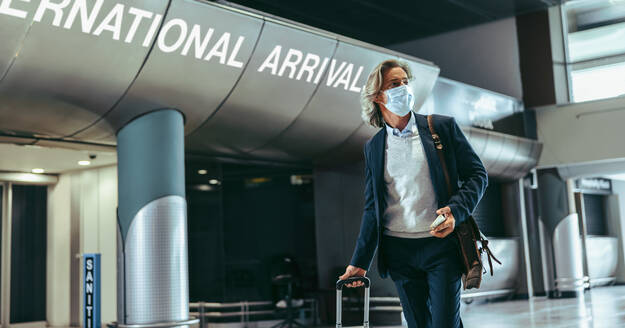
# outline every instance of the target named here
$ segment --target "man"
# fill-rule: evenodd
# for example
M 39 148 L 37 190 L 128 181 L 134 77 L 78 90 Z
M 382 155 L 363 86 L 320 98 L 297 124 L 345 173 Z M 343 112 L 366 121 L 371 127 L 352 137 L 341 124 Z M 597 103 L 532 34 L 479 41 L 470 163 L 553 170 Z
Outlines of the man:
M 488 184 L 487 172 L 452 116 L 433 115 L 434 127 L 444 146 L 446 161 L 453 194 L 449 197 L 443 171 L 429 130 L 426 116 L 412 112 L 415 98 L 407 84 L 413 78 L 409 66 L 396 60 L 388 60 L 379 64 L 370 75 L 362 93 L 362 117 L 368 124 L 382 129 L 365 144 L 365 203 L 360 232 L 350 264 L 340 279 L 356 276 L 364 276 L 369 268 L 376 250 L 379 246 L 378 270 L 383 279 L 390 275 L 396 286 L 408 327 L 462 327 L 459 311 L 460 306 L 461 264 L 458 241 L 453 232 L 455 225 L 462 223 L 475 209 Z M 443 223 L 431 230 L 430 225 L 438 215 L 445 215 Z M 350 287 L 362 286 L 362 281 L 346 285 Z

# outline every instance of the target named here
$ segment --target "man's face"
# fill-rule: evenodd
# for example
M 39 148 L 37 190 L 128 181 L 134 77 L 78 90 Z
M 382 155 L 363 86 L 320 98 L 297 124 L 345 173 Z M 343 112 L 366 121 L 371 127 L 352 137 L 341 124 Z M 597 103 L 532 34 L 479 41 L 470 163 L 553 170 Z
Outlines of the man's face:
M 408 78 L 406 72 L 400 67 L 394 67 L 384 72 L 383 79 L 382 88 L 380 92 L 376 98 L 376 101 L 380 106 L 383 110 L 387 110 L 384 105 L 387 101 L 384 91 L 403 85 L 408 85 Z

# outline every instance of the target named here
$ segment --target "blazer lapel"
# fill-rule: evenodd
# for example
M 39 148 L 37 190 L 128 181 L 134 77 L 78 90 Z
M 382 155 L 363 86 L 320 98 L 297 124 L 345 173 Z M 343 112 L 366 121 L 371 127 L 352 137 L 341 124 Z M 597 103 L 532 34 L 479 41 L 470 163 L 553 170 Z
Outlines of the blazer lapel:
M 384 127 L 373 137 L 372 144 L 371 154 L 372 166 L 372 176 L 374 179 L 373 183 L 374 191 L 376 193 L 379 204 L 379 210 L 383 212 L 382 207 L 385 203 L 383 198 L 385 189 L 384 188 L 384 167 L 385 153 L 386 131 L 386 127 Z

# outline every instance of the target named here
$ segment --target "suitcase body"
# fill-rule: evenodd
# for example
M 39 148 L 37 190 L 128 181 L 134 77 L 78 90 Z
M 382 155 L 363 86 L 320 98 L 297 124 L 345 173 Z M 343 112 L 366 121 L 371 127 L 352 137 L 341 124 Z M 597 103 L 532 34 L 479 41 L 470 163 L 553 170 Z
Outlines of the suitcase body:
M 338 280 L 336 284 L 336 328 L 342 328 L 342 289 L 345 284 L 350 283 L 357 281 L 363 282 L 365 287 L 364 309 L 364 313 L 363 328 L 369 328 L 369 309 L 370 287 L 370 282 L 369 278 L 365 277 L 351 277 L 345 280 Z

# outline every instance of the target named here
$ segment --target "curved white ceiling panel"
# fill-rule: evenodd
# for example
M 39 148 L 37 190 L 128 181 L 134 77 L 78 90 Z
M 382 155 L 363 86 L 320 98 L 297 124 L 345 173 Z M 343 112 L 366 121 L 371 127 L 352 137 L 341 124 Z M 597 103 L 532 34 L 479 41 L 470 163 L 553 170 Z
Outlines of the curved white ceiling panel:
M 31 20 L 24 19 L 28 12 L 33 12 L 36 7 L 34 3 L 24 3 L 11 5 L 8 1 L 0 1 L 0 13 L 3 17 L 0 20 L 0 39 L 2 43 L 0 47 L 0 80 L 1 82 L 14 60 L 17 56 L 24 38 L 31 24 Z
M 17 39 L 16 55 L 0 84 L 0 129 L 27 132 L 57 137 L 67 136 L 95 121 L 118 101 L 135 77 L 149 50 L 163 13 L 167 7 L 168 1 L 143 0 L 109 1 L 98 0 L 20 1 L 5 1 L 0 6 L 0 27 L 7 26 L 17 33 L 9 44 L 14 48 Z M 23 22 L 28 25 L 25 37 L 20 37 L 20 26 Z
M 522 105 L 515 99 L 444 79 L 437 79 L 439 69 L 434 64 L 372 45 L 264 14 L 199 0 L 0 0 L 0 134 L 13 138 L 75 140 L 114 144 L 116 132 L 131 120 L 145 113 L 164 108 L 175 108 L 184 114 L 187 152 L 220 157 L 291 162 L 313 162 L 319 165 L 362 159 L 362 145 L 378 130 L 364 124 L 361 118 L 360 93 L 372 68 L 385 59 L 400 58 L 409 63 L 415 77 L 411 84 L 416 98 L 416 107 L 421 114 L 435 113 L 454 116 L 461 125 L 486 126 L 489 122 L 522 110 Z M 492 175 L 507 178 L 518 178 L 534 166 L 542 148 L 538 142 L 469 127 L 465 132 Z
M 359 127 L 363 122 L 360 115 L 360 92 L 366 81 L 368 73 L 380 62 L 387 58 L 395 57 L 367 49 L 354 46 L 348 43 L 340 42 L 333 57 L 312 98 L 294 122 L 275 139 L 252 152 L 256 156 L 277 156 L 284 159 L 310 160 L 314 154 L 324 152 L 341 143 Z
M 364 144 L 374 135 L 380 130 L 372 127 L 363 122 L 345 141 L 325 153 L 315 156 L 313 163 L 315 167 L 329 166 L 330 167 L 335 166 L 339 163 L 355 162 L 364 159 Z
M 207 120 L 203 126 L 190 136 L 189 148 L 207 150 L 223 154 L 245 154 L 265 144 L 277 136 L 297 118 L 319 86 L 325 83 L 326 72 L 341 64 L 332 58 L 337 44 L 336 40 L 268 21 L 263 28 L 258 44 L 250 62 L 241 79 L 230 96 L 214 115 Z
M 206 118 L 212 115 L 236 84 L 250 58 L 263 24 L 263 20 L 201 2 L 189 0 L 173 1 L 169 9 L 152 51 L 137 78 L 123 99 L 104 119 L 118 129 L 140 114 L 161 108 L 175 108 L 185 114 L 185 131 L 189 133 L 199 127 Z M 99 129 L 89 129 L 76 136 L 96 141 L 103 137 L 96 134 Z

